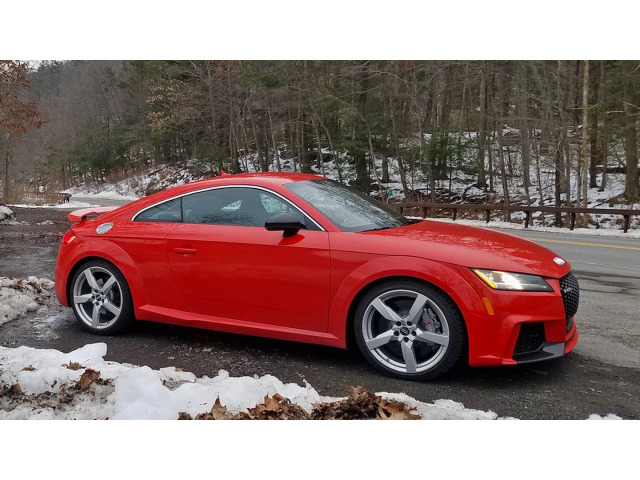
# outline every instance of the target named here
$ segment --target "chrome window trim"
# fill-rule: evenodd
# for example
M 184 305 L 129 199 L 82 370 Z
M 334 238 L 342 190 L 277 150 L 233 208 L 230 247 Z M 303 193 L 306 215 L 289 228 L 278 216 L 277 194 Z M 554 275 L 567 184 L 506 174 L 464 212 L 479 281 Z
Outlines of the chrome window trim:
M 133 215 L 130 221 L 135 221 L 136 217 L 147 210 L 153 208 L 166 202 L 194 194 L 213 190 L 229 188 L 248 188 L 265 191 L 281 199 L 298 211 L 306 218 L 313 222 L 321 231 L 326 232 L 326 230 L 316 221 L 309 215 L 291 201 L 279 193 L 264 187 L 252 185 L 224 185 L 222 186 L 218 186 L 205 188 L 188 192 L 172 197 L 163 200 L 153 204 L 140 210 Z M 166 222 L 157 222 L 160 223 L 168 223 Z M 177 223 L 185 223 L 183 222 L 174 222 Z M 209 225 L 216 225 L 214 224 L 206 224 Z

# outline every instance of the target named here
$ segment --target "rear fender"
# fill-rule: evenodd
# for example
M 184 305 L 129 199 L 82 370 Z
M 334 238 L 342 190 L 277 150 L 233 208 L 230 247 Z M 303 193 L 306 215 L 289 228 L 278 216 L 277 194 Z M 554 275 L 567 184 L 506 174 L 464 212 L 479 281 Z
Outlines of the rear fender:
M 135 306 L 144 304 L 142 284 L 142 279 L 137 267 L 133 261 L 123 249 L 110 241 L 92 238 L 90 244 L 85 243 L 75 251 L 72 262 L 73 266 L 69 271 L 69 274 L 65 282 L 67 286 L 67 296 L 69 293 L 69 289 L 72 276 L 70 272 L 75 272 L 79 265 L 88 259 L 95 258 L 103 259 L 108 261 L 118 268 L 125 278 L 131 291 L 133 301 Z

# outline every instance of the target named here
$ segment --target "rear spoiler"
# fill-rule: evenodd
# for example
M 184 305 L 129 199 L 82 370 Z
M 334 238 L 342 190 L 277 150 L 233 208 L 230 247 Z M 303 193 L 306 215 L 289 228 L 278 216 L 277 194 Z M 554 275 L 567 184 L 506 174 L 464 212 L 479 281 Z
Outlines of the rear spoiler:
M 90 216 L 95 216 L 110 212 L 120 208 L 119 206 L 108 206 L 104 207 L 94 207 L 76 210 L 68 214 L 67 218 L 68 218 L 70 222 L 81 222 L 85 220 Z

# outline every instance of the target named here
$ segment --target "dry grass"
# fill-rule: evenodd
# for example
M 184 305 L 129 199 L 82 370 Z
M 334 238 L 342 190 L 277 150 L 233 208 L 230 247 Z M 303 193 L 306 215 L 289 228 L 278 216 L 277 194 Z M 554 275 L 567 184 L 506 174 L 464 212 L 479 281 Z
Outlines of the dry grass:
M 58 204 L 62 202 L 62 197 L 57 194 L 57 190 L 51 189 L 43 192 L 39 192 L 37 186 L 27 185 L 13 184 L 10 189 L 7 203 L 12 204 L 46 205 Z

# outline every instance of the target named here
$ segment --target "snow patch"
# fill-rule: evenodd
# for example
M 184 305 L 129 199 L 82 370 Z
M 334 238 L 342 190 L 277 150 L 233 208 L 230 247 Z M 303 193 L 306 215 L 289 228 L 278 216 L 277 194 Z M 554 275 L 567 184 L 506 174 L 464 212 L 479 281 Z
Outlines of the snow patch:
M 614 414 L 608 414 L 604 416 L 601 416 L 597 414 L 591 414 L 588 418 L 588 420 L 623 420 L 622 418 Z
M 531 225 L 525 229 L 524 225 L 497 220 L 493 220 L 488 223 L 481 220 L 458 219 L 454 220 L 447 218 L 437 218 L 431 217 L 425 218 L 408 216 L 407 218 L 422 220 L 443 222 L 454 223 L 471 226 L 528 231 L 536 232 L 567 233 L 578 235 L 607 236 L 610 237 L 633 238 L 640 238 L 640 230 L 630 230 L 625 233 L 619 229 L 613 229 L 603 228 L 599 229 L 583 228 L 575 228 L 573 231 L 568 228 L 550 227 L 535 226 Z
M 193 374 L 170 367 L 154 370 L 147 366 L 136 366 L 103 360 L 108 350 L 105 343 L 88 344 L 69 353 L 25 347 L 11 348 L 0 347 L 0 390 L 8 391 L 11 386 L 19 385 L 18 393 L 0 395 L 0 419 L 97 419 L 101 418 L 122 419 L 177 419 L 179 412 L 186 412 L 193 416 L 211 410 L 217 397 L 231 413 L 243 412 L 262 402 L 267 395 L 273 396 L 276 392 L 310 413 L 316 403 L 337 401 L 342 399 L 322 396 L 309 384 L 284 383 L 272 375 L 248 377 L 232 377 L 222 369 L 213 379 L 206 376 L 198 378 Z M 430 403 L 421 402 L 403 393 L 382 392 L 377 394 L 385 399 L 403 402 L 410 407 L 423 419 L 493 420 L 504 419 L 494 412 L 469 409 L 459 402 L 443 399 Z M 89 369 L 100 372 L 100 380 L 93 383 L 84 391 L 76 385 Z M 620 419 L 617 415 L 609 414 L 604 417 L 594 414 L 588 419 Z M 74 392 L 70 399 L 64 397 L 70 391 Z
M 40 279 L 34 276 L 31 276 L 26 279 L 20 279 L 0 277 L 0 325 L 24 316 L 27 313 L 37 311 L 49 301 L 53 295 L 52 291 L 54 286 L 54 282 L 45 278 Z
M 25 204 L 10 204 L 14 207 L 25 208 L 43 208 L 66 209 L 75 209 L 86 208 L 90 207 L 99 206 L 98 204 L 94 204 L 90 203 L 75 201 L 70 201 L 66 203 L 56 204 L 39 205 Z
M 15 220 L 15 215 L 13 211 L 9 208 L 5 206 L 1 205 L 0 206 L 0 222 Z

